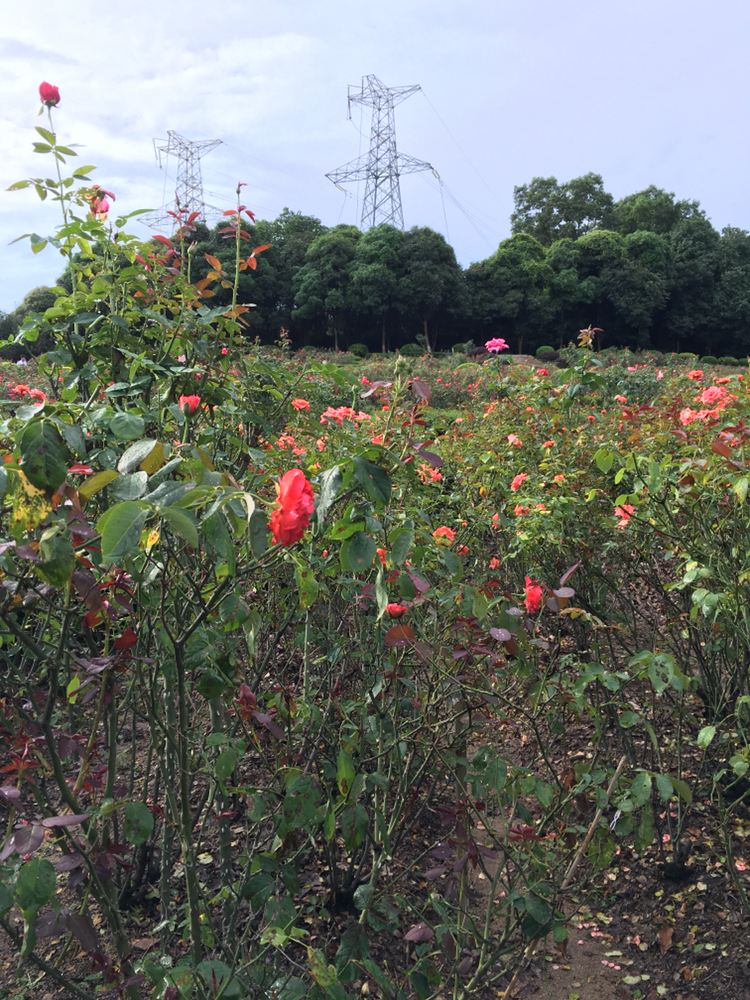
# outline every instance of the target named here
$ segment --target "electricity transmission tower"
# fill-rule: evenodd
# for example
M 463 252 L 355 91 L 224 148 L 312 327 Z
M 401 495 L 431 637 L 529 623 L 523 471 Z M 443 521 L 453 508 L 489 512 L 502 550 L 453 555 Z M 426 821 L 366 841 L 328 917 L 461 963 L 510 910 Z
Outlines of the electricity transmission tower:
M 395 106 L 422 88 L 418 85 L 388 88 L 374 74 L 362 78 L 361 90 L 357 93 L 351 85 L 348 89 L 348 117 L 351 118 L 351 108 L 354 103 L 373 108 L 369 151 L 364 155 L 325 175 L 340 188 L 342 182 L 365 180 L 365 192 L 361 215 L 361 228 L 365 229 L 381 223 L 388 223 L 400 229 L 404 227 L 399 177 L 403 174 L 435 169 L 428 163 L 397 152 L 395 132 Z
M 222 140 L 189 141 L 173 130 L 168 130 L 166 143 L 160 140 L 154 140 L 154 147 L 159 167 L 162 168 L 162 154 L 167 161 L 170 155 L 177 155 L 178 161 L 175 196 L 175 207 L 188 213 L 196 211 L 200 213 L 198 219 L 205 221 L 206 207 L 204 203 L 200 162 L 201 157 L 220 144 Z M 168 205 L 144 217 L 144 221 L 153 228 L 162 228 L 172 220 L 173 228 L 177 228 L 179 223 L 174 217 L 168 214 Z

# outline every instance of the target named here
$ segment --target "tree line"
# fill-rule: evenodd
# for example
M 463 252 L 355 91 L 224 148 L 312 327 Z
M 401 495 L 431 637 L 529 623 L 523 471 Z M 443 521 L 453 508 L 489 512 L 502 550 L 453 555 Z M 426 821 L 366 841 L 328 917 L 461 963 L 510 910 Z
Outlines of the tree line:
M 519 353 L 532 352 L 541 345 L 564 346 L 578 329 L 592 325 L 604 331 L 601 345 L 740 356 L 750 353 L 750 233 L 732 226 L 716 231 L 697 201 L 677 200 L 673 194 L 653 186 L 617 201 L 605 191 L 601 175 L 591 173 L 563 184 L 549 176 L 515 188 L 510 236 L 487 258 L 462 269 L 444 236 L 425 226 L 403 231 L 384 224 L 362 232 L 350 224 L 326 228 L 318 218 L 286 209 L 274 220 L 244 225 L 255 244 L 271 244 L 257 260 L 257 267 L 240 275 L 239 301 L 256 304 L 247 317 L 249 338 L 273 343 L 281 326 L 288 330 L 293 347 L 326 346 L 342 350 L 361 343 L 373 351 L 388 351 L 416 342 L 425 350 L 448 350 L 455 344 L 501 336 Z M 198 224 L 192 276 L 197 281 L 207 273 L 206 253 L 217 257 L 233 274 L 235 247 L 215 229 Z M 0 330 L 19 326 L 23 306 L 0 320 Z M 218 288 L 211 305 L 230 304 L 231 290 Z

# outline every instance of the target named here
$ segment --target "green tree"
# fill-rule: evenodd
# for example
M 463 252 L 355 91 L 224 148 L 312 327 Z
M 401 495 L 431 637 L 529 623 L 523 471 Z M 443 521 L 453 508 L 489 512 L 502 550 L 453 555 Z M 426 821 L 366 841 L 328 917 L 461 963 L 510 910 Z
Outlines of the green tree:
M 486 332 L 516 337 L 518 354 L 522 353 L 525 338 L 545 327 L 550 315 L 549 289 L 552 273 L 547 263 L 545 247 L 537 240 L 526 233 L 519 233 L 501 242 L 496 252 L 480 265 L 474 265 L 471 281 L 475 295 L 475 306 L 478 310 L 482 326 Z
M 295 307 L 294 282 L 297 272 L 304 266 L 307 250 L 314 240 L 326 233 L 328 229 L 318 218 L 285 208 L 273 222 L 257 226 L 259 241 L 272 244 L 263 256 L 266 267 L 273 275 L 273 282 L 259 307 L 264 309 L 268 319 L 267 328 L 271 326 L 274 336 L 280 325 L 294 330 Z
M 681 220 L 696 214 L 704 215 L 697 201 L 683 200 L 676 201 L 674 193 L 668 192 L 651 184 L 647 189 L 624 197 L 614 205 L 612 228 L 624 235 L 642 231 L 648 231 L 666 236 Z
M 679 221 L 667 236 L 671 252 L 672 264 L 671 294 L 664 316 L 664 328 L 669 338 L 662 348 L 673 350 L 695 349 L 702 353 L 708 353 L 714 335 L 715 303 L 716 287 L 719 271 L 719 234 L 703 214 L 695 214 Z
M 589 324 L 591 306 L 596 293 L 596 280 L 591 276 L 585 277 L 581 275 L 579 266 L 580 250 L 575 240 L 567 238 L 554 242 L 548 251 L 547 262 L 550 269 L 550 302 L 553 321 L 551 328 L 557 335 L 551 333 L 546 342 L 552 344 L 557 342 L 559 347 L 563 347 L 573 336 L 574 332 Z
M 656 316 L 667 302 L 671 287 L 671 255 L 667 237 L 654 232 L 637 231 L 625 236 L 625 260 L 608 275 L 609 282 L 608 293 L 617 311 L 618 318 L 636 331 L 638 348 L 649 347 L 649 332 Z
M 717 333 L 717 353 L 746 354 L 750 352 L 750 233 L 735 227 L 726 227 L 722 231 L 718 246 L 718 264 L 719 274 L 715 295 L 715 312 L 712 329 Z
M 579 328 L 592 324 L 612 333 L 618 327 L 617 286 L 619 276 L 627 261 L 627 247 L 624 239 L 620 234 L 607 230 L 599 230 L 585 235 L 575 242 L 574 252 L 579 283 L 584 286 L 589 303 L 587 315 Z
M 301 321 L 309 327 L 322 327 L 333 339 L 334 349 L 338 351 L 340 338 L 344 330 L 345 319 L 352 311 L 351 273 L 357 246 L 363 236 L 357 227 L 348 225 L 338 225 L 312 241 L 306 251 L 303 265 L 293 277 L 292 284 L 296 308 L 295 322 Z
M 54 305 L 59 293 L 56 289 L 45 286 L 38 286 L 28 292 L 19 305 L 12 313 L 8 315 L 5 322 L 6 336 L 15 336 L 23 323 L 31 314 L 41 315 Z M 2 356 L 9 360 L 15 360 L 32 355 L 39 355 L 54 348 L 54 339 L 50 333 L 43 330 L 35 341 L 27 340 L 22 343 L 8 345 L 2 349 Z
M 291 328 L 295 309 L 293 284 L 295 275 L 304 264 L 306 250 L 312 241 L 327 231 L 320 220 L 285 208 L 275 221 L 243 219 L 242 226 L 250 238 L 242 244 L 243 252 L 249 253 L 257 245 L 270 244 L 269 248 L 256 258 L 256 268 L 247 268 L 240 276 L 238 288 L 238 301 L 253 304 L 254 308 L 243 317 L 247 327 L 247 337 L 260 337 L 268 343 L 277 337 L 280 327 Z M 234 239 L 222 234 L 227 224 L 222 220 L 198 245 L 194 257 L 191 277 L 195 281 L 205 276 L 210 267 L 206 259 L 206 253 L 219 259 L 227 274 L 233 274 L 236 254 Z M 211 305 L 230 305 L 232 288 L 215 281 L 211 287 L 215 294 L 210 298 Z
M 354 308 L 362 315 L 371 317 L 379 323 L 381 336 L 381 351 L 386 354 L 390 345 L 391 326 L 406 311 L 406 298 L 404 257 L 405 233 L 389 224 L 381 224 L 370 229 L 363 234 L 357 245 L 351 273 L 351 285 Z
M 601 174 L 589 173 L 560 185 L 555 177 L 535 178 L 528 184 L 514 187 L 514 211 L 511 216 L 511 229 L 513 234 L 525 233 L 532 236 L 546 247 L 561 238 L 576 239 L 597 229 L 606 228 L 611 225 L 614 202 L 612 196 L 604 190 Z
M 442 235 L 427 227 L 414 227 L 404 234 L 402 259 L 405 271 L 403 290 L 407 314 L 416 317 L 421 324 L 425 347 L 431 354 L 436 348 L 440 319 L 458 311 L 462 305 L 463 291 L 462 271 L 456 260 L 455 252 L 447 243 Z

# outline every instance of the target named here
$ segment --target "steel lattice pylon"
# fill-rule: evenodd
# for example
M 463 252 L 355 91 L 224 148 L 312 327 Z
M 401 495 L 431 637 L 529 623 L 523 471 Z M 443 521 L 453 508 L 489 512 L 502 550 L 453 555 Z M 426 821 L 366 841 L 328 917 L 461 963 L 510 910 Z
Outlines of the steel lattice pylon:
M 162 165 L 162 154 L 167 158 L 171 155 L 177 155 L 178 161 L 175 196 L 175 208 L 187 213 L 199 211 L 198 219 L 205 221 L 206 207 L 204 203 L 200 162 L 201 157 L 222 143 L 219 139 L 213 140 L 189 141 L 175 131 L 169 129 L 166 143 L 156 144 L 162 140 L 154 140 L 154 146 L 160 168 Z M 163 228 L 170 220 L 174 229 L 180 224 L 169 212 L 167 205 L 157 212 L 151 213 L 142 220 L 153 228 Z
M 348 105 L 350 118 L 352 103 L 373 107 L 369 152 L 325 175 L 337 186 L 346 181 L 365 180 L 365 193 L 361 216 L 361 228 L 365 229 L 383 223 L 388 223 L 400 229 L 404 226 L 399 179 L 401 174 L 433 169 L 430 163 L 397 152 L 395 132 L 395 106 L 422 88 L 418 85 L 388 88 L 374 75 L 363 77 L 360 91 L 356 92 L 351 85 L 348 89 Z

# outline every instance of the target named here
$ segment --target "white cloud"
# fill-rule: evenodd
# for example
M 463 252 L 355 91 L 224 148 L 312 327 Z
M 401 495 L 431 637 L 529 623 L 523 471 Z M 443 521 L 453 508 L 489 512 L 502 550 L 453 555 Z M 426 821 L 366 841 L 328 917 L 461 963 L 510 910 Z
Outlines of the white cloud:
M 347 123 L 347 88 L 373 72 L 389 86 L 421 84 L 424 91 L 399 105 L 396 115 L 399 149 L 434 165 L 464 211 L 457 209 L 428 176 L 402 179 L 405 221 L 446 230 L 464 264 L 487 256 L 508 232 L 513 186 L 545 174 L 564 180 L 592 170 L 602 173 L 606 187 L 618 198 L 654 183 L 701 202 L 716 225 L 750 226 L 750 207 L 745 196 L 747 144 L 743 128 L 749 80 L 744 48 L 750 25 L 750 6 L 716 5 L 708 11 L 701 0 L 632 0 L 627 6 L 580 0 L 575 5 L 546 0 L 476 0 L 459 8 L 447 0 L 385 0 L 360 8 L 341 1 L 275 0 L 271 5 L 232 0 L 210 7 L 195 0 L 132 0 L 126 5 L 104 5 L 93 0 L 5 0 L 0 55 L 6 75 L 0 118 L 0 187 L 51 168 L 30 150 L 38 106 L 37 89 L 42 78 L 60 87 L 62 102 L 54 117 L 62 139 L 81 143 L 80 160 L 99 166 L 93 179 L 117 192 L 117 208 L 159 207 L 174 188 L 175 160 L 159 171 L 151 143 L 173 129 L 191 140 L 220 138 L 224 143 L 201 161 L 206 200 L 226 208 L 238 179 L 248 180 L 247 201 L 263 216 L 275 216 L 284 206 L 319 216 L 327 225 L 356 221 L 356 185 L 345 198 L 323 175 L 366 151 L 370 127 L 367 109 Z M 22 231 L 49 231 L 58 223 L 55 205 L 38 205 L 32 192 L 0 193 L 0 308 L 12 308 L 30 287 L 59 274 L 57 262 L 7 242 Z

